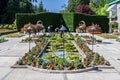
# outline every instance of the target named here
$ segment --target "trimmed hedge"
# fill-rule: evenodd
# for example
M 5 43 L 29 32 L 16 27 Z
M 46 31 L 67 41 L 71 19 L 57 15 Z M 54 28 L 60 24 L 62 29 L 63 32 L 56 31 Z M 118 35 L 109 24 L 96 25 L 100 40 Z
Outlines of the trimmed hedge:
M 109 24 L 109 19 L 105 16 L 89 15 L 87 14 L 74 13 L 74 25 L 75 27 L 78 26 L 78 23 L 83 20 L 84 21 L 85 21 L 87 27 L 91 25 L 93 23 L 100 25 L 100 26 L 102 30 L 102 32 L 108 32 L 109 28 L 108 22 Z
M 109 24 L 109 19 L 105 16 L 95 16 L 95 15 L 93 16 L 84 14 L 76 13 L 41 13 L 37 14 L 33 13 L 32 14 L 26 13 L 20 13 L 16 14 L 16 19 L 17 29 L 20 30 L 20 28 L 24 26 L 26 24 L 30 22 L 33 24 L 37 24 L 36 23 L 38 20 L 42 20 L 43 22 L 44 27 L 45 25 L 45 29 L 47 29 L 47 26 L 52 25 L 53 25 L 53 29 L 54 31 L 55 27 L 58 27 L 62 24 L 68 28 L 69 29 L 71 30 L 69 31 L 75 31 L 76 27 L 76 25 L 77 27 L 79 23 L 82 19 L 83 20 L 85 21 L 87 26 L 91 25 L 92 22 L 95 23 L 99 24 L 102 30 L 102 32 L 108 32 L 109 28 L 108 30 L 109 27 L 108 22 Z
M 73 28 L 74 24 L 74 16 L 73 15 L 75 14 L 71 13 L 62 13 L 62 16 L 66 26 L 68 27 L 70 31 L 74 31 L 74 26 Z

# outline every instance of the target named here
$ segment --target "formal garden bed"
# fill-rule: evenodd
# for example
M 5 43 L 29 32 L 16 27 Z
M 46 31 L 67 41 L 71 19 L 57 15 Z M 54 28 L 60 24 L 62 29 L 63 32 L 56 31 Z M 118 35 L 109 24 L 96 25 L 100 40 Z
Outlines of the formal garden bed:
M 64 70 L 70 71 L 73 70 L 86 70 L 90 68 L 91 70 L 94 66 L 101 65 L 110 65 L 110 64 L 104 57 L 100 55 L 96 52 L 92 52 L 89 47 L 85 44 L 84 40 L 80 37 L 75 37 L 71 34 L 64 33 L 66 34 L 63 36 L 59 35 L 61 34 L 56 34 L 50 37 L 51 38 L 42 37 L 39 44 L 32 48 L 30 52 L 25 53 L 25 55 L 16 62 L 16 65 L 27 65 L 32 69 L 34 68 L 36 71 L 36 68 L 41 70 L 42 68 L 43 70 L 45 69 L 49 71 L 53 70 L 56 71 L 62 70 L 64 73 Z M 76 45 L 77 45 L 82 52 L 79 52 L 78 48 L 73 44 L 74 41 Z

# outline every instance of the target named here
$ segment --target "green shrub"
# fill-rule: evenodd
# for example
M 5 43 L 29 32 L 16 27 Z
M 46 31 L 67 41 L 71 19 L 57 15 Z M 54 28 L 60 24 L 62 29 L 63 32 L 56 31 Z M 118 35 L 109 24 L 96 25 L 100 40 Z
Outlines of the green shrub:
M 117 38 L 116 41 L 120 42 L 120 38 Z
M 75 69 L 78 69 L 83 67 L 82 62 L 78 60 L 77 59 L 74 63 Z
M 98 64 L 99 58 L 101 56 L 97 53 L 94 54 L 93 64 L 96 65 Z
M 115 30 L 113 29 L 118 29 L 118 23 L 116 22 L 110 22 L 112 23 L 108 23 L 112 25 L 112 29 Z
M 9 29 L 13 29 L 13 25 L 9 25 L 8 28 Z
M 9 25 L 7 24 L 3 27 L 6 29 L 10 28 L 9 27 Z
M 61 64 L 57 64 L 59 65 L 55 66 L 55 69 L 58 70 L 63 70 L 63 66 Z
M 18 65 L 23 65 L 24 64 L 22 59 L 19 59 L 17 62 Z

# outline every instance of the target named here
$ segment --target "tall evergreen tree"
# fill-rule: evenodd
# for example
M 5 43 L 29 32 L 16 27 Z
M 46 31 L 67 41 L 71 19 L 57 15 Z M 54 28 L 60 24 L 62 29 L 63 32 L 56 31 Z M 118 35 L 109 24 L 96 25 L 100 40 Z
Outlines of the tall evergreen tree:
M 38 12 L 43 12 L 44 11 L 43 4 L 42 0 L 41 1 L 38 7 Z
M 0 0 L 0 15 L 4 13 L 5 13 L 6 10 L 4 9 L 8 6 L 7 5 L 8 0 Z
M 68 0 L 68 4 L 66 8 L 65 7 L 65 11 L 71 12 L 75 12 L 75 9 L 79 6 L 77 5 L 81 4 L 81 0 Z
M 32 3 L 28 0 L 21 0 L 20 3 L 20 10 L 21 8 L 20 12 L 25 13 L 29 13 L 34 12 Z
M 9 0 L 7 6 L 7 12 L 4 14 L 8 16 L 6 16 L 7 18 L 9 23 L 12 23 L 14 21 L 15 15 L 15 14 L 19 12 L 20 8 L 19 10 L 19 0 Z
M 8 0 L 0 0 L 0 23 L 2 23 L 3 16 L 4 12 L 5 14 L 7 10 L 6 9 Z
M 90 1 L 91 0 L 81 0 L 81 4 L 89 5 Z

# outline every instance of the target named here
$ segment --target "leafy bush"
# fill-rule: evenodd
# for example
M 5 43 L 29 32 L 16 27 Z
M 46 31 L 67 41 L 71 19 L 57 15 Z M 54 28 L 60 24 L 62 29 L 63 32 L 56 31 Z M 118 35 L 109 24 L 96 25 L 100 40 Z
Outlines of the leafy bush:
M 112 25 L 112 29 L 115 30 L 113 29 L 118 29 L 118 23 L 116 22 L 112 22 L 108 24 Z
M 120 38 L 117 38 L 116 41 L 120 42 Z
M 75 69 L 78 69 L 83 67 L 83 65 L 81 61 L 77 60 L 74 62 Z
M 43 62 L 41 66 L 43 69 L 46 69 L 46 66 L 47 64 Z
M 0 37 L 0 42 L 1 42 L 6 40 L 4 37 Z
M 19 59 L 17 62 L 18 65 L 23 65 L 24 64 L 22 59 Z
M 94 54 L 93 64 L 96 65 L 98 64 L 99 58 L 101 56 L 97 53 Z

